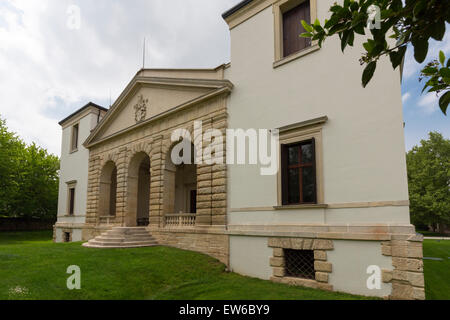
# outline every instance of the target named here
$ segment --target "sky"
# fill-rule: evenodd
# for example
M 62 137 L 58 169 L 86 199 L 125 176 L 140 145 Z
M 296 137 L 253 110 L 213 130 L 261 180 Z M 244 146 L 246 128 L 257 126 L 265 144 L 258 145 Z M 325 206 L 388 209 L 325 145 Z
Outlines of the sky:
M 214 67 L 230 61 L 230 40 L 228 27 L 221 17 L 222 13 L 241 0 L 77 0 L 0 0 L 0 117 L 7 120 L 7 126 L 28 143 L 34 142 L 60 156 L 61 142 L 61 129 L 58 122 L 90 101 L 108 107 L 111 101 L 117 98 L 142 65 L 143 38 L 147 38 L 146 68 L 198 68 Z M 427 136 L 429 131 L 439 131 L 450 139 L 450 117 L 445 117 L 438 108 L 437 99 L 434 94 L 420 95 L 423 85 L 417 81 L 421 66 L 414 61 L 412 49 L 407 51 L 402 89 L 405 124 L 406 149 L 408 150 Z M 437 57 L 440 49 L 450 56 L 450 34 L 448 27 L 444 42 L 432 42 L 427 60 Z

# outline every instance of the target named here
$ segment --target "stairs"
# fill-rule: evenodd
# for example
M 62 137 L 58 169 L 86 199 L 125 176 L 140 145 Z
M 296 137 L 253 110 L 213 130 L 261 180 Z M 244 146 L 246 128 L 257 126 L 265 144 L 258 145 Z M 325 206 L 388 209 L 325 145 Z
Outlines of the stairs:
M 156 241 L 146 229 L 145 227 L 135 227 L 131 228 L 125 227 L 114 227 L 113 229 L 101 234 L 95 238 L 90 240 L 82 245 L 85 247 L 92 248 L 130 248 L 149 247 L 158 245 Z

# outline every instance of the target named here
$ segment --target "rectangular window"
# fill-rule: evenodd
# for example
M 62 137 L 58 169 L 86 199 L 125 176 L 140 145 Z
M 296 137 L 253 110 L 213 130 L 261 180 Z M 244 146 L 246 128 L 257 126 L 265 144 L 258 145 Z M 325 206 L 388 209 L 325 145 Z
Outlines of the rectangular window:
M 304 20 L 309 23 L 311 22 L 310 4 L 309 0 L 303 2 L 297 6 L 287 11 L 282 14 L 283 50 L 283 57 L 286 57 L 292 54 L 311 46 L 311 39 L 307 38 L 299 37 L 302 33 L 306 32 L 301 23 L 301 20 Z
M 314 250 L 300 250 L 284 249 L 285 267 L 285 273 L 287 277 L 294 277 L 306 279 L 315 279 L 314 256 Z
M 317 204 L 316 179 L 315 139 L 310 140 L 288 145 L 282 145 L 281 151 L 282 161 L 282 193 L 283 205 L 308 204 Z
M 79 130 L 79 125 L 77 124 L 72 127 L 72 140 L 71 151 L 76 151 L 78 148 Z
M 69 215 L 74 215 L 75 196 L 75 188 L 70 188 L 69 191 Z
M 64 242 L 70 242 L 71 238 L 70 240 L 71 236 L 69 232 L 64 232 Z

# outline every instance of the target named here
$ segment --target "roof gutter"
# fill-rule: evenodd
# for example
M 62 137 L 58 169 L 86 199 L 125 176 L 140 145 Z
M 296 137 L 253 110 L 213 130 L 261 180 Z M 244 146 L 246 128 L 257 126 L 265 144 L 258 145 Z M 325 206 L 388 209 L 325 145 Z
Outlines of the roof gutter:
M 246 6 L 252 2 L 254 1 L 252 0 L 243 0 L 233 7 L 222 14 L 223 19 L 225 19 L 232 15 L 233 14 Z

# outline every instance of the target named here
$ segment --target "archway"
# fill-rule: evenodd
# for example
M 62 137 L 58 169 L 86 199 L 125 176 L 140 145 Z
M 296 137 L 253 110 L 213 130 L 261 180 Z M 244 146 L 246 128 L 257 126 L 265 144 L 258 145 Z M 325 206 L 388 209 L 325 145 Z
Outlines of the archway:
M 166 156 L 164 176 L 164 213 L 166 216 L 177 215 L 192 215 L 197 213 L 197 166 L 194 162 L 195 150 L 193 143 L 191 149 L 191 156 L 192 158 L 190 163 L 183 163 L 176 165 L 173 163 L 171 158 L 172 148 Z M 172 219 L 175 224 L 176 219 Z M 189 221 L 189 219 L 184 219 L 185 221 Z
M 149 224 L 150 188 L 150 158 L 145 152 L 140 152 L 134 155 L 129 164 L 127 185 L 128 193 L 127 213 L 125 219 L 125 225 L 129 227 L 140 226 L 146 226 Z
M 99 217 L 110 217 L 116 215 L 116 204 L 117 182 L 117 169 L 115 163 L 109 160 L 102 169 L 100 177 L 99 200 L 98 213 Z

